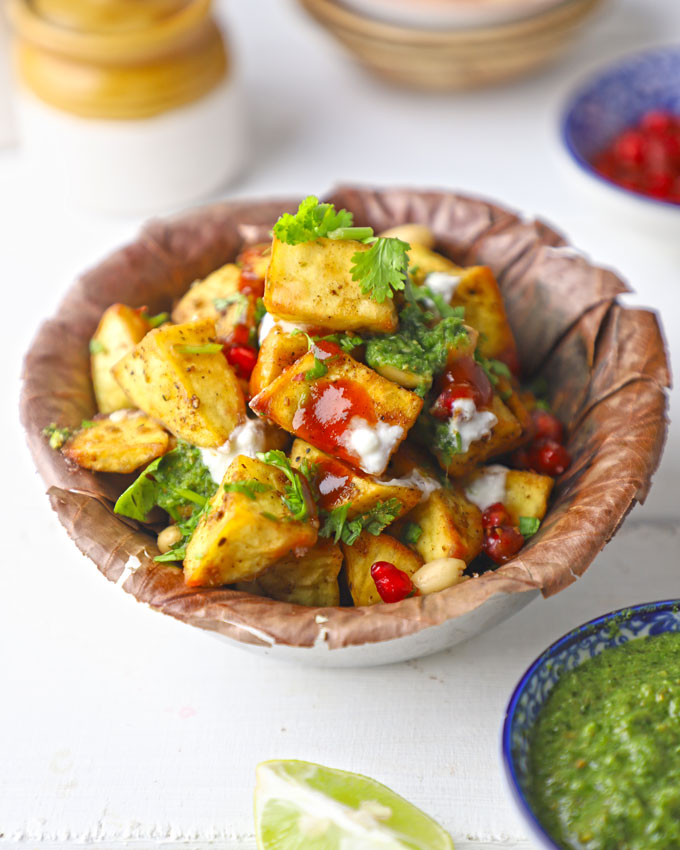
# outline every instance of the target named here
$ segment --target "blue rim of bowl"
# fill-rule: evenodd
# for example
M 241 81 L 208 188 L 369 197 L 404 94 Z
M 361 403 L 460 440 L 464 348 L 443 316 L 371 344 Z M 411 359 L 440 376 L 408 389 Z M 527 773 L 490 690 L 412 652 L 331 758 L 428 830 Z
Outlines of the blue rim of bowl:
M 628 619 L 637 613 L 648 613 L 678 607 L 679 599 L 667 599 L 620 608 L 599 616 L 576 627 L 554 642 L 536 658 L 520 679 L 512 694 L 506 709 L 501 739 L 502 758 L 507 780 L 514 798 L 526 820 L 536 834 L 554 850 L 564 850 L 543 827 L 519 785 L 512 756 L 511 739 L 511 728 L 518 702 L 528 681 L 538 668 L 550 657 L 555 655 L 558 651 L 578 642 L 585 636 L 597 631 L 610 620 L 620 618 Z
M 621 186 L 600 174 L 587 159 L 576 150 L 569 137 L 568 124 L 571 115 L 578 102 L 590 91 L 597 82 L 607 75 L 623 69 L 632 61 L 647 56 L 659 55 L 671 51 L 680 52 L 680 45 L 674 44 L 631 53 L 617 61 L 604 66 L 584 78 L 578 88 L 572 92 L 562 112 L 560 128 L 560 133 L 563 144 L 574 161 L 584 172 L 605 186 L 622 196 L 646 203 L 651 206 L 670 209 L 680 212 L 680 204 L 636 192 Z

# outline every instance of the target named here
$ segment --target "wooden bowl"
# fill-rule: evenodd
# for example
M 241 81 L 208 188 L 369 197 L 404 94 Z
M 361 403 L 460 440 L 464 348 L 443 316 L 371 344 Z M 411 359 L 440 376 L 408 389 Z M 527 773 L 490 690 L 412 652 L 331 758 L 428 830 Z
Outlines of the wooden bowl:
M 42 429 L 53 422 L 72 428 L 92 417 L 95 407 L 90 375 L 89 341 L 104 309 L 117 300 L 155 313 L 170 309 L 194 280 L 233 260 L 246 243 L 264 240 L 281 213 L 296 210 L 299 199 L 225 202 L 147 226 L 135 241 L 111 255 L 74 284 L 53 318 L 41 327 L 25 360 L 21 413 L 30 447 L 56 513 L 73 540 L 110 581 L 154 609 L 265 655 L 323 666 L 365 666 L 404 660 L 435 652 L 482 633 L 514 613 L 540 594 L 555 595 L 582 575 L 634 505 L 645 498 L 665 441 L 669 371 L 662 334 L 653 312 L 621 306 L 616 297 L 628 289 L 613 272 L 593 266 L 544 223 L 527 221 L 492 203 L 447 192 L 400 189 L 376 190 L 348 186 L 337 189 L 328 199 L 354 212 L 356 224 L 373 226 L 377 232 L 407 222 L 420 222 L 433 230 L 437 249 L 461 265 L 489 265 L 500 283 L 525 376 L 545 378 L 555 412 L 566 425 L 572 467 L 557 481 L 550 509 L 539 530 L 515 558 L 503 566 L 437 593 L 369 607 L 310 608 L 263 598 L 227 587 L 189 588 L 178 566 L 155 562 L 157 537 L 146 528 L 113 513 L 113 504 L 125 485 L 121 478 L 70 467 L 62 453 L 51 450 Z
M 367 68 L 387 80 L 401 85 L 428 90 L 463 90 L 500 83 L 529 73 L 557 58 L 569 46 L 592 13 L 602 4 L 605 0 L 568 0 L 525 18 L 495 25 L 454 29 L 424 29 L 407 27 L 365 16 L 332 0 L 298 0 L 312 15 Z

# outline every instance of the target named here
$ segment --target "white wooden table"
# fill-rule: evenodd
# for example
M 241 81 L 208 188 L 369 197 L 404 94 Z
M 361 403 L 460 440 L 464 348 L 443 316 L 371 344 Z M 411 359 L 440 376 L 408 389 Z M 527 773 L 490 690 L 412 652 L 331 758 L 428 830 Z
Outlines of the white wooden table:
M 75 549 L 51 514 L 16 421 L 19 362 L 39 320 L 51 313 L 72 277 L 116 245 L 132 237 L 140 221 L 98 218 L 63 206 L 47 185 L 38 185 L 20 151 L 0 151 L 0 238 L 5 319 L 0 337 L 3 390 L 3 579 L 0 600 L 0 848 L 81 847 L 95 842 L 106 848 L 252 848 L 251 796 L 256 762 L 270 757 L 297 757 L 370 774 L 395 788 L 445 824 L 461 848 L 532 847 L 506 796 L 498 753 L 501 716 L 515 681 L 539 651 L 574 624 L 623 604 L 680 595 L 678 574 L 680 435 L 674 430 L 647 506 L 636 509 L 620 534 L 581 581 L 553 600 L 534 602 L 517 617 L 455 651 L 393 667 L 358 671 L 300 669 L 252 656 L 144 608 L 105 581 Z M 628 301 L 655 306 L 662 312 L 674 361 L 680 363 L 680 243 L 634 227 L 625 233 L 579 193 L 563 164 L 555 126 L 560 100 L 582 73 L 606 58 L 680 33 L 680 8 L 664 0 L 622 0 L 612 5 L 568 59 L 539 77 L 502 90 L 455 96 L 429 96 L 397 91 L 365 77 L 288 2 L 233 2 L 228 10 L 249 93 L 254 132 L 252 169 L 229 194 L 252 195 L 322 192 L 339 180 L 455 187 L 485 195 L 553 221 L 597 261 L 618 268 L 638 291 Z

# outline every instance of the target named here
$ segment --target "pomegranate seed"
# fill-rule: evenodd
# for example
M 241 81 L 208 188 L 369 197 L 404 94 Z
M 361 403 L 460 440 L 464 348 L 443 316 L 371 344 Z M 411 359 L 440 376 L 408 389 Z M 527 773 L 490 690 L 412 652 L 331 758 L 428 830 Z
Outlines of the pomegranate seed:
M 459 399 L 475 399 L 475 388 L 468 384 L 452 384 L 444 389 L 430 409 L 431 414 L 437 419 L 448 420 L 452 414 L 454 402 Z
M 410 596 L 414 590 L 414 586 L 408 574 L 397 568 L 394 564 L 384 561 L 378 561 L 373 564 L 370 571 L 380 597 L 384 602 L 391 603 L 400 601 Z
M 654 133 L 660 133 L 665 132 L 672 128 L 674 123 L 674 118 L 672 114 L 663 110 L 652 110 L 642 117 L 641 128 L 646 131 Z
M 529 451 L 529 466 L 536 472 L 552 476 L 556 476 L 560 475 L 568 468 L 571 463 L 571 457 L 565 447 L 553 440 L 549 439 L 545 439 L 534 444 Z
M 623 133 L 615 142 L 614 152 L 619 161 L 633 165 L 639 165 L 644 160 L 646 151 L 646 139 L 641 133 L 635 130 L 630 130 Z
M 227 353 L 227 360 L 237 371 L 240 377 L 249 378 L 257 361 L 257 353 L 255 349 L 248 346 L 242 346 L 238 345 L 230 348 Z
M 524 544 L 524 538 L 517 529 L 511 526 L 504 526 L 486 529 L 483 545 L 483 550 L 495 563 L 500 564 L 506 563 L 521 549 Z
M 559 443 L 563 442 L 564 431 L 562 423 L 552 413 L 538 409 L 533 411 L 532 416 L 533 425 L 535 430 L 535 439 L 541 439 L 545 438 L 553 440 Z
M 485 529 L 488 529 L 503 526 L 511 526 L 512 523 L 510 515 L 504 505 L 500 502 L 491 505 L 482 513 L 482 524 Z
M 234 326 L 234 327 L 229 335 L 229 343 L 233 346 L 240 345 L 246 347 L 250 339 L 250 327 L 245 324 L 239 324 Z

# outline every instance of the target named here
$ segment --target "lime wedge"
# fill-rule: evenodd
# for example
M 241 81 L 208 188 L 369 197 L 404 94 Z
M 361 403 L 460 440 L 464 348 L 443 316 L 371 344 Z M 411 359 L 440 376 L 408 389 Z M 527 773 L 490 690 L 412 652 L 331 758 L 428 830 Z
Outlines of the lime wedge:
M 259 850 L 371 850 L 375 848 L 399 850 L 454 850 L 451 838 L 435 821 L 385 786 L 365 776 L 298 760 L 274 760 L 258 764 L 255 797 L 256 834 Z

